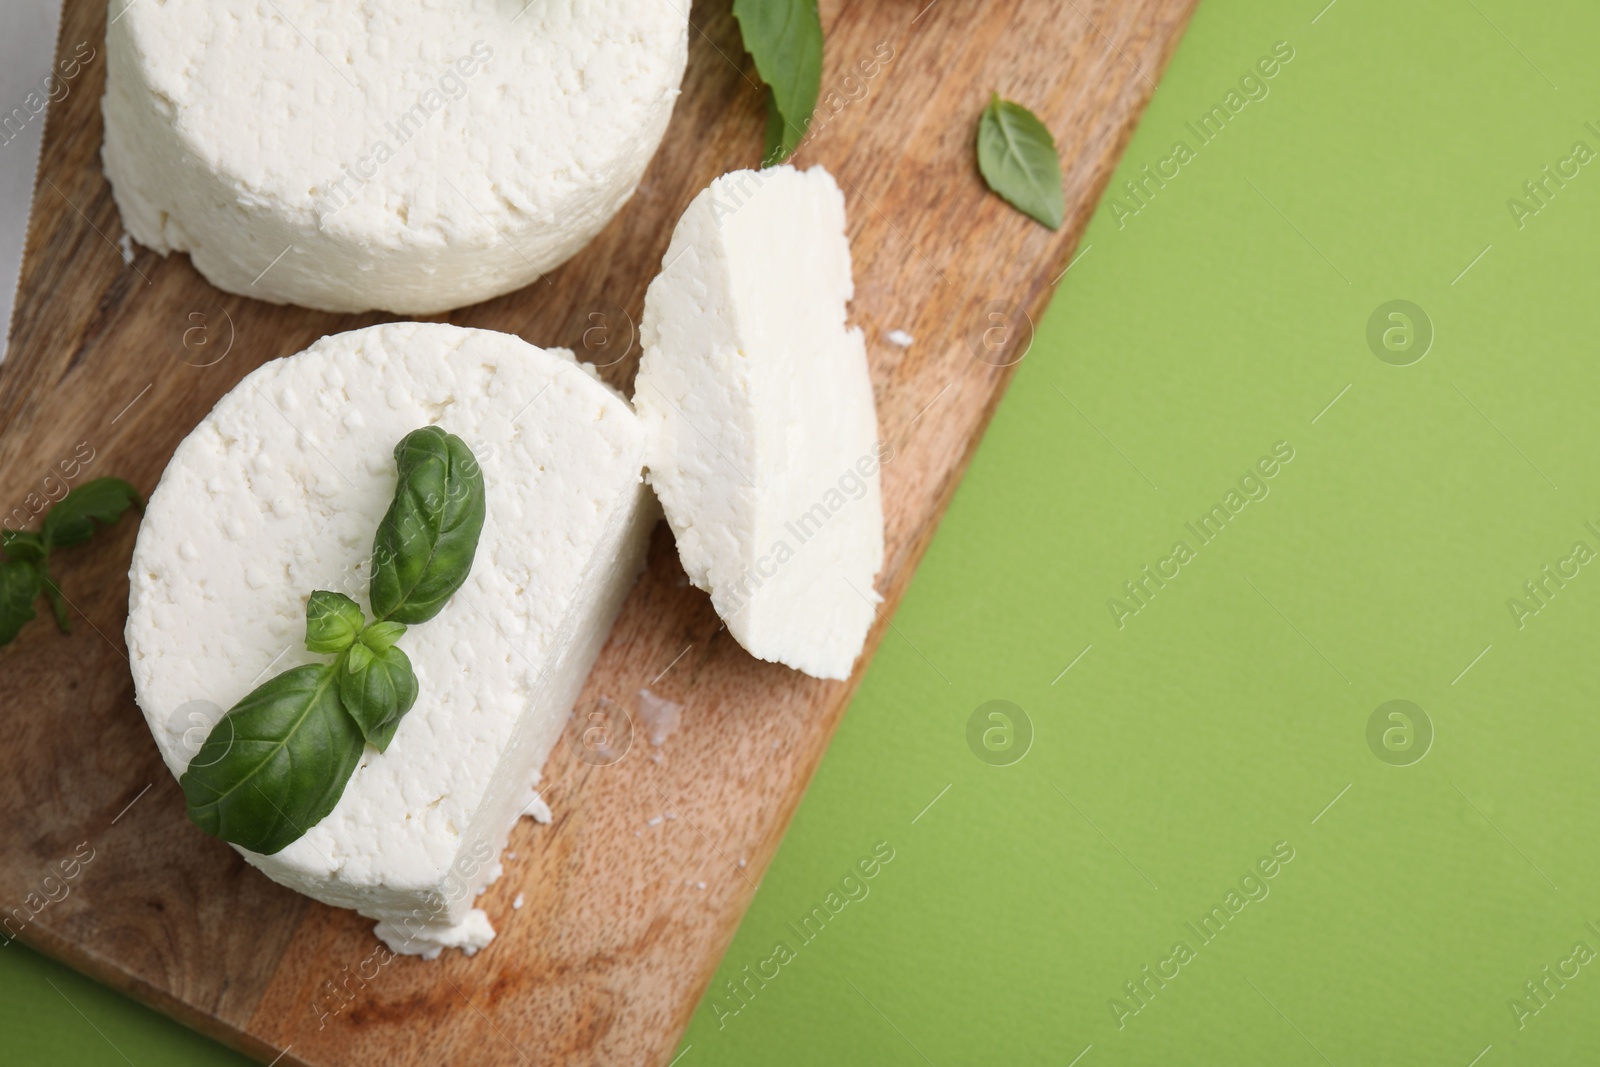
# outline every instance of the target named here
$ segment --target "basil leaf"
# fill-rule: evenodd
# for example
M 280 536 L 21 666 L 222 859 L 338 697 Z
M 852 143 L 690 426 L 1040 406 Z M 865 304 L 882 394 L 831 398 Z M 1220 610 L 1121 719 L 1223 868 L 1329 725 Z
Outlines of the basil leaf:
M 359 635 L 359 642 L 374 652 L 382 652 L 391 647 L 406 631 L 407 627 L 401 623 L 391 622 L 374 622 L 366 627 Z
M 0 564 L 0 645 L 7 644 L 15 638 L 23 625 L 35 617 L 34 602 L 40 594 L 40 574 L 33 564 L 22 558 Z
M 378 620 L 415 624 L 432 619 L 469 576 L 485 517 L 485 491 L 481 468 L 465 442 L 434 425 L 411 432 L 395 448 L 398 481 L 393 502 L 381 522 L 374 541 L 370 604 Z
M 70 617 L 64 597 L 47 571 L 49 548 L 40 534 L 22 531 L 4 530 L 0 532 L 0 545 L 12 561 L 33 571 L 33 592 L 22 602 L 21 586 L 26 583 L 25 571 L 18 570 L 12 581 L 18 583 L 12 595 L 19 599 L 10 609 L 0 605 L 0 646 L 10 642 L 24 624 L 35 616 L 33 602 L 42 592 L 47 595 L 58 628 L 64 635 L 72 632 Z M 0 590 L 0 602 L 7 599 L 7 593 Z M 6 619 L 13 620 L 14 624 L 7 624 Z
M 363 644 L 357 644 L 341 659 L 338 671 L 340 700 L 367 740 L 381 752 L 386 750 L 402 716 L 414 706 L 418 693 L 418 684 L 409 659 L 400 648 L 391 647 L 376 653 Z
M 141 498 L 132 485 L 117 478 L 100 478 L 82 484 L 71 491 L 50 509 L 42 522 L 41 533 L 47 546 L 56 547 L 76 545 L 89 540 L 94 531 L 94 523 L 113 524 L 129 506 L 142 506 Z
M 1019 210 L 1052 229 L 1058 229 L 1064 220 L 1064 198 L 1060 166 L 1053 137 L 1042 123 L 1029 109 L 994 95 L 980 118 L 977 137 L 978 166 L 989 187 Z
M 374 730 L 367 738 L 368 742 L 381 753 L 386 751 L 396 732 L 401 721 L 402 715 L 396 715 L 384 725 Z
M 37 563 L 42 562 L 49 553 L 40 534 L 30 532 L 9 530 L 0 530 L 0 545 L 11 559 Z
M 94 479 L 70 491 L 46 513 L 38 533 L 12 530 L 0 530 L 0 544 L 10 561 L 0 567 L 0 646 L 12 641 L 24 624 L 35 616 L 33 604 L 42 591 L 48 598 L 58 629 L 65 634 L 73 632 L 66 599 L 46 568 L 52 548 L 83 543 L 93 536 L 96 522 L 113 524 L 130 505 L 141 504 L 140 497 L 129 483 L 115 478 Z
M 769 117 L 763 166 L 779 164 L 793 154 L 807 132 L 820 92 L 823 52 L 823 34 L 816 0 L 735 0 L 732 11 L 739 24 L 745 48 L 751 54 L 760 77 L 769 87 Z
M 293 668 L 262 684 L 236 704 L 214 727 L 179 780 L 186 797 L 189 817 L 201 830 L 260 854 L 274 854 L 300 837 L 335 807 L 364 750 L 362 732 L 340 703 L 334 668 L 324 663 Z
M 339 593 L 319 589 L 310 595 L 306 608 L 306 646 L 309 651 L 320 653 L 338 653 L 353 645 L 365 623 L 365 617 L 360 607 L 352 598 Z

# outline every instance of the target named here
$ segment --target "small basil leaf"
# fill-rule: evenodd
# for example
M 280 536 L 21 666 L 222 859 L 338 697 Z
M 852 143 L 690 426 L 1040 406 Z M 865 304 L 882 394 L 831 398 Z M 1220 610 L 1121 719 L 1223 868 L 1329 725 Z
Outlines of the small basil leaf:
M 259 854 L 276 854 L 333 811 L 364 751 L 362 732 L 340 703 L 334 668 L 324 663 L 293 668 L 262 684 L 236 704 L 214 727 L 179 780 L 186 797 L 189 817 L 201 830 Z
M 315 653 L 339 653 L 354 644 L 365 623 L 365 617 L 359 605 L 352 598 L 336 592 L 317 590 L 310 595 L 306 609 L 306 648 Z
M 1019 210 L 1052 229 L 1059 229 L 1064 219 L 1064 198 L 1059 160 L 1052 136 L 1040 120 L 1024 106 L 1002 99 L 996 93 L 980 119 L 977 138 L 978 166 L 989 187 Z
M 47 554 L 47 549 L 40 534 L 24 531 L 0 530 L 0 544 L 10 559 L 38 563 L 44 560 Z
M 381 751 L 385 751 L 401 718 L 414 704 L 418 694 L 418 683 L 408 658 L 400 648 L 391 647 L 379 652 L 370 651 L 359 643 L 351 648 L 338 671 L 340 700 L 367 740 Z
M 823 52 L 823 34 L 816 0 L 735 0 L 732 11 L 739 24 L 745 48 L 751 55 L 760 76 L 769 88 L 769 118 L 764 166 L 780 163 L 792 155 L 807 132 L 820 92 Z
M 372 651 L 364 645 L 358 644 L 351 647 L 347 653 L 341 658 L 343 665 L 347 666 L 350 671 L 357 671 L 364 670 L 371 661 L 374 655 Z
M 377 620 L 416 624 L 433 618 L 469 576 L 485 517 L 485 490 L 481 468 L 465 442 L 434 425 L 411 432 L 395 448 L 398 479 L 394 499 L 379 526 L 374 542 L 370 600 Z
M 40 592 L 41 579 L 38 571 L 31 562 L 15 559 L 0 565 L 0 645 L 7 644 L 15 638 L 22 627 L 35 616 L 34 603 Z
M 132 485 L 117 478 L 102 478 L 89 481 L 73 489 L 46 513 L 41 529 L 44 541 L 50 547 L 70 546 L 85 542 L 93 535 L 95 522 L 113 525 L 129 506 L 142 506 L 142 500 Z
M 382 621 L 370 624 L 359 635 L 359 642 L 374 652 L 383 652 L 392 646 L 406 631 L 407 627 L 402 623 Z

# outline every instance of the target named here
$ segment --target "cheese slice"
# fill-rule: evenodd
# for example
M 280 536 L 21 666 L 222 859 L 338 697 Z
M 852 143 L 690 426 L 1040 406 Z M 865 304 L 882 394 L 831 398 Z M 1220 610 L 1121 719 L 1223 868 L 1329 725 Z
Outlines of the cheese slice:
M 410 430 L 436 423 L 470 444 L 484 471 L 488 513 L 470 577 L 437 617 L 409 629 L 400 642 L 415 669 L 421 693 L 384 754 L 369 746 L 332 813 L 273 856 L 243 855 L 274 880 L 325 902 L 381 920 L 379 931 L 397 951 L 436 955 L 442 946 L 480 947 L 493 932 L 472 899 L 494 877 L 510 825 L 539 798 L 531 790 L 642 563 L 648 531 L 658 513 L 642 481 L 644 431 L 626 402 L 563 351 L 540 350 L 511 335 L 412 322 L 326 337 L 301 354 L 262 365 L 225 396 L 178 448 L 148 503 L 131 566 L 127 642 L 137 698 L 171 773 L 180 776 L 217 718 L 264 679 L 298 664 L 327 660 L 304 649 L 305 599 L 316 588 L 347 593 L 368 610 L 366 562 L 396 482 L 392 448 Z
M 686 65 L 689 4 L 683 0 L 369 0 L 360 4 L 302 0 L 112 0 L 108 29 L 103 159 L 127 233 L 157 252 L 187 251 L 198 271 L 219 288 L 261 299 L 337 311 L 380 309 L 418 315 L 463 306 L 525 286 L 571 256 L 603 228 L 633 192 L 664 134 Z
M 891 455 L 880 442 L 862 332 L 846 326 L 846 305 L 854 294 L 843 197 L 830 175 L 819 166 L 803 172 L 786 166 L 725 174 L 693 200 L 677 225 L 660 274 L 649 286 L 641 329 L 643 350 L 634 403 L 651 437 L 648 478 L 665 508 L 688 578 L 710 597 L 735 639 L 752 654 L 824 678 L 848 678 L 881 602 L 872 585 L 883 564 L 883 525 L 878 469 Z

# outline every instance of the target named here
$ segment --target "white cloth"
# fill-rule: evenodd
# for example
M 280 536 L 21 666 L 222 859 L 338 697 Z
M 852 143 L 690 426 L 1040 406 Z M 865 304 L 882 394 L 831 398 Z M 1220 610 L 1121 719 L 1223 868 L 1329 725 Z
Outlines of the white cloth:
M 46 114 L 31 115 L 26 103 L 29 93 L 40 91 L 53 66 L 60 11 L 60 0 L 0 0 L 0 324 L 4 325 L 3 339 L 8 339 Z M 4 358 L 6 345 L 0 342 L 0 359 Z

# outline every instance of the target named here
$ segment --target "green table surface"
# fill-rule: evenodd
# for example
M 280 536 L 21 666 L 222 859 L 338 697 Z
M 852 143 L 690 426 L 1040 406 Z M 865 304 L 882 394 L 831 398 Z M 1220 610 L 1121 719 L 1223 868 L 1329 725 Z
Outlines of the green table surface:
M 689 1033 L 678 1066 L 765 1064 L 1563 1064 L 1600 1062 L 1600 868 L 1593 845 L 1600 666 L 1600 452 L 1596 221 L 1600 221 L 1600 8 L 1570 3 L 1213 0 L 1202 5 Z M 225 1064 L 239 1057 L 17 945 L 0 952 L 0 1062 L 69 1064 Z

